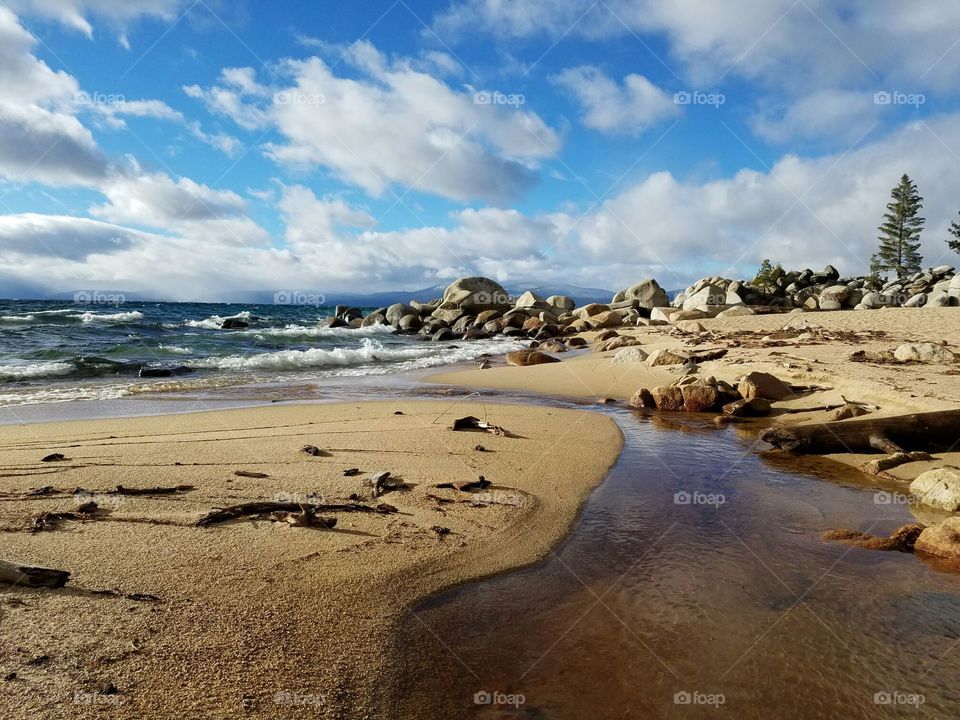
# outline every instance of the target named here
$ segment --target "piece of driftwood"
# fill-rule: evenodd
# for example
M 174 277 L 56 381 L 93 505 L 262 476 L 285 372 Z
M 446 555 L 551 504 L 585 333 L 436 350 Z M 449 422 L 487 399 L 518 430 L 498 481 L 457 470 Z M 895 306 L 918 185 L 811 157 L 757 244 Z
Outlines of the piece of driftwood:
M 933 459 L 928 453 L 920 451 L 908 452 L 897 451 L 878 459 L 863 463 L 860 468 L 863 472 L 873 475 L 879 475 L 887 470 L 891 469 L 910 462 L 923 461 L 929 461 Z
M 878 418 L 870 417 L 845 421 L 769 428 L 760 435 L 761 439 L 781 449 L 794 453 L 803 454 L 812 453 L 821 454 L 878 450 L 891 454 L 902 452 L 904 448 L 926 448 L 932 445 L 953 446 L 960 438 L 960 410 L 947 410 Z
M 407 489 L 410 487 L 397 477 L 393 477 L 389 471 L 384 471 L 375 474 L 368 480 L 368 484 L 373 488 L 373 496 L 378 497 L 388 492 L 395 490 Z
M 89 519 L 89 515 L 78 513 L 80 512 L 42 512 L 32 517 L 28 530 L 32 533 L 57 530 L 63 521 L 78 521 Z
M 491 482 L 480 476 L 478 480 L 474 481 L 456 481 L 437 484 L 433 487 L 440 488 L 444 488 L 455 489 L 461 491 L 469 491 L 483 489 L 490 486 Z
M 266 473 L 250 471 L 242 470 L 237 470 L 233 472 L 235 476 L 242 477 L 258 479 L 263 479 L 271 477 Z
M 41 462 L 61 462 L 67 459 L 62 453 L 53 453 L 41 458 Z
M 473 416 L 465 416 L 454 421 L 452 427 L 453 431 L 478 430 L 489 432 L 496 435 L 501 435 L 505 434 L 503 428 L 491 424 Z
M 59 588 L 64 586 L 70 578 L 70 572 L 66 571 L 26 565 L 0 560 L 0 582 L 31 587 L 42 587 Z
M 326 517 L 317 515 L 315 508 L 309 505 L 301 504 L 298 512 L 287 512 L 273 513 L 273 518 L 278 521 L 286 522 L 293 527 L 318 527 L 326 529 L 331 529 L 335 527 L 337 523 L 337 518 L 333 517 Z
M 330 457 L 333 455 L 326 451 L 322 450 L 315 446 L 311 445 L 307 445 L 302 448 L 302 452 L 312 456 L 319 457 Z
M 204 527 L 240 518 L 280 512 L 293 513 L 301 512 L 302 504 L 294 502 L 262 501 L 256 501 L 237 505 L 215 510 L 202 517 L 196 522 L 197 526 Z M 358 504 L 342 504 L 310 505 L 314 512 L 352 512 L 382 514 L 390 514 L 398 512 L 397 508 L 384 503 L 374 506 Z
M 165 495 L 175 494 L 194 490 L 194 486 L 190 485 L 181 485 L 169 487 L 139 488 L 128 488 L 118 485 L 116 490 L 108 491 L 103 494 L 116 494 L 126 496 Z

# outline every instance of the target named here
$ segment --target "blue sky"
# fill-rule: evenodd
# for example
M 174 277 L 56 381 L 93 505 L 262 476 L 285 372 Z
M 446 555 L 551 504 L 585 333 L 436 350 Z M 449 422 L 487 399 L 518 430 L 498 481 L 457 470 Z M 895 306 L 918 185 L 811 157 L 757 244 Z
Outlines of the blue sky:
M 948 0 L 730 0 L 707 4 L 693 0 L 464 0 L 460 2 L 270 2 L 203 0 L 8 0 L 0 12 L 0 144 L 0 296 L 89 289 L 139 291 L 164 299 L 211 299 L 240 290 L 372 291 L 427 286 L 466 274 L 485 274 L 507 282 L 563 282 L 616 289 L 651 276 L 674 288 L 707 274 L 749 275 L 766 256 L 792 267 L 834 265 L 851 274 L 865 271 L 890 189 L 904 171 L 918 180 L 928 220 L 923 249 L 928 265 L 957 261 L 945 248 L 946 226 L 960 208 L 960 129 L 957 98 L 960 57 L 960 5 Z

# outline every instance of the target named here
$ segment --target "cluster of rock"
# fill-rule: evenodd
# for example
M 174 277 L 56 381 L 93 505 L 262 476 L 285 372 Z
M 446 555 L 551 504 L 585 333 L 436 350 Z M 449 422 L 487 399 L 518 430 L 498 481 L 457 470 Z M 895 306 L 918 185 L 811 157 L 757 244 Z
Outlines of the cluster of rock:
M 666 411 L 680 411 L 701 413 L 722 411 L 725 415 L 733 417 L 755 417 L 769 415 L 772 402 L 792 398 L 795 394 L 790 386 L 769 373 L 752 372 L 739 379 L 736 386 L 713 377 L 703 378 L 687 375 L 670 384 L 650 389 L 642 388 L 635 393 L 629 402 L 632 407 L 654 409 Z
M 458 279 L 446 288 L 442 298 L 427 302 L 410 301 L 376 309 L 364 318 L 361 309 L 338 305 L 334 315 L 320 322 L 325 327 L 365 327 L 378 324 L 390 325 L 399 332 L 414 334 L 438 341 L 458 339 L 481 339 L 498 335 L 544 341 L 555 340 L 560 352 L 569 345 L 560 339 L 586 331 L 640 324 L 650 318 L 652 309 L 669 306 L 669 297 L 654 279 L 647 280 L 617 293 L 609 304 L 589 304 L 578 308 L 573 298 L 557 295 L 544 298 L 529 290 L 515 299 L 496 281 L 480 277 Z
M 876 309 L 887 307 L 942 307 L 960 305 L 960 276 L 956 275 L 954 267 L 947 265 L 932 268 L 902 279 L 879 283 L 870 277 L 841 278 L 835 267 L 829 265 L 819 272 L 809 269 L 788 272 L 769 286 L 717 277 L 704 278 L 676 296 L 673 307 L 685 310 L 697 309 L 709 311 L 719 306 L 763 306 L 787 309 L 802 308 L 807 310 Z

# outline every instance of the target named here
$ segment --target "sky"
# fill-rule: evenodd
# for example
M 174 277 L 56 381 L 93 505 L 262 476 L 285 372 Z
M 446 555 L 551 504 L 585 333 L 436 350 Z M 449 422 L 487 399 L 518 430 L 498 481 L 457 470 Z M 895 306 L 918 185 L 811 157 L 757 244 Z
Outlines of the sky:
M 927 267 L 960 261 L 947 247 L 947 228 L 960 208 L 960 2 L 943 0 L 477 0 L 332 2 L 327 0 L 0 0 L 0 297 L 33 297 L 76 291 L 135 292 L 157 299 L 214 301 L 241 291 L 357 292 L 423 288 L 466 275 L 486 275 L 509 285 L 565 283 L 616 290 L 655 276 L 665 288 L 682 288 L 702 276 L 751 277 L 764 257 L 796 269 L 833 264 L 847 276 L 866 273 L 891 189 L 905 172 L 919 185 L 927 221 L 921 250 Z

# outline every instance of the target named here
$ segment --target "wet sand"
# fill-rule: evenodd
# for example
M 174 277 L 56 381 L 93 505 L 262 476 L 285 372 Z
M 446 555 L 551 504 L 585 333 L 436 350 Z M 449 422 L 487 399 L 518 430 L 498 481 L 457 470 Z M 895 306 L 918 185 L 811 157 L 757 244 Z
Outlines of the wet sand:
M 0 716 L 5 718 L 374 717 L 390 667 L 393 630 L 411 604 L 443 588 L 537 561 L 567 534 L 588 492 L 601 481 L 620 451 L 622 439 L 616 424 L 602 414 L 534 406 L 459 403 L 434 423 L 451 402 L 396 402 L 279 406 L 164 416 L 0 427 L 0 537 L 3 559 L 70 570 L 74 577 L 61 591 L 0 586 L 0 678 Z M 397 514 L 326 513 L 339 519 L 334 530 L 292 527 L 269 519 L 236 521 L 202 529 L 194 523 L 213 508 L 254 500 L 343 503 L 356 493 L 363 504 L 391 503 Z M 193 486 L 174 495 L 132 497 L 94 494 L 100 508 L 94 521 L 65 521 L 58 529 L 33 534 L 23 530 L 38 512 L 75 510 L 77 499 L 60 496 L 24 499 L 20 494 L 42 486 L 103 492 L 119 485 L 129 488 Z M 509 436 L 449 430 L 453 417 L 485 414 Z M 411 486 L 373 499 L 365 478 L 385 469 Z M 433 487 L 436 483 L 477 479 L 481 474 L 493 484 L 480 495 Z M 308 443 L 331 454 L 317 458 L 301 451 Z M 63 462 L 42 463 L 39 459 L 56 451 L 68 457 Z M 267 478 L 236 477 L 235 470 L 267 474 Z M 347 468 L 360 468 L 360 476 L 344 477 Z

